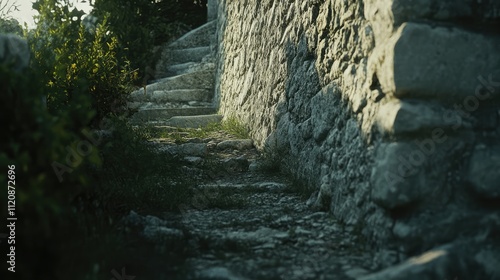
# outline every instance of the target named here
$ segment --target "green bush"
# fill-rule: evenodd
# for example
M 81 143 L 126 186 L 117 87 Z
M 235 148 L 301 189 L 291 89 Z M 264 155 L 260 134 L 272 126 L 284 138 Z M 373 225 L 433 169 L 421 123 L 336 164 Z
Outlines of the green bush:
M 16 19 L 8 18 L 0 18 L 0 33 L 10 33 L 15 34 L 21 36 L 23 36 L 23 30 L 21 26 L 17 20 Z
M 44 88 L 38 81 L 38 76 L 31 71 L 13 72 L 4 65 L 0 65 L 0 103 L 4 106 L 1 113 L 6 136 L 0 139 L 0 165 L 4 167 L 0 175 L 0 181 L 7 184 L 7 165 L 15 165 L 15 175 L 16 215 L 19 219 L 16 223 L 16 251 L 18 255 L 16 262 L 16 279 L 39 279 L 41 274 L 51 279 L 55 274 L 55 267 L 60 258 L 57 253 L 69 240 L 70 236 L 74 235 L 75 219 L 72 209 L 72 200 L 85 189 L 88 181 L 82 169 L 77 169 L 61 183 L 52 169 L 52 163 L 56 161 L 64 161 L 68 154 L 68 148 L 82 136 L 75 132 L 73 120 L 77 114 L 80 121 L 89 120 L 92 116 L 91 112 L 81 111 L 77 104 L 71 104 L 73 117 L 68 114 L 52 115 L 48 113 L 43 104 Z M 97 153 L 92 152 L 82 161 L 92 161 L 95 165 L 99 164 Z M 1 213 L 3 218 L 7 217 L 6 207 L 2 207 Z M 1 205 L 7 205 L 4 192 Z
M 112 230 L 120 216 L 130 210 L 156 212 L 176 209 L 189 198 L 193 182 L 182 179 L 182 162 L 168 154 L 161 153 L 145 140 L 147 132 L 131 128 L 122 121 L 112 121 L 112 136 L 101 142 L 87 146 L 86 155 L 75 156 L 74 151 L 81 150 L 80 143 L 90 142 L 85 131 L 91 131 L 89 125 L 93 120 L 96 125 L 122 112 L 116 109 L 123 105 L 129 92 L 130 82 L 135 78 L 125 57 L 121 57 L 118 51 L 122 46 L 105 18 L 97 26 L 94 32 L 87 32 L 82 22 L 83 13 L 70 7 L 68 1 L 52 0 L 39 0 L 33 6 L 40 12 L 37 28 L 30 33 L 28 38 L 32 54 L 32 67 L 21 72 L 14 72 L 5 65 L 0 65 L 0 102 L 5 106 L 1 113 L 8 136 L 0 138 L 0 166 L 15 165 L 16 187 L 16 214 L 19 220 L 16 226 L 17 241 L 16 250 L 20 255 L 16 263 L 16 279 L 88 279 L 96 269 L 95 265 L 110 264 L 109 260 L 100 260 L 98 252 L 106 251 L 108 258 L 116 257 L 121 251 L 115 251 L 115 247 L 127 248 L 123 240 L 114 238 L 116 232 Z M 7 172 L 5 168 L 0 175 L 0 181 L 7 182 Z M 1 207 L 2 218 L 7 216 L 6 207 Z M 7 205 L 6 196 L 2 194 L 2 205 Z M 109 275 L 109 270 L 104 273 L 101 268 L 100 275 Z M 107 241 L 99 242 L 100 237 L 105 237 Z
M 194 182 L 186 179 L 186 175 L 181 170 L 184 163 L 179 159 L 166 152 L 161 152 L 157 146 L 147 141 L 150 132 L 145 129 L 132 127 L 122 120 L 113 120 L 112 136 L 100 148 L 101 156 L 103 160 L 102 166 L 89 172 L 97 186 L 91 195 L 97 199 L 102 208 L 106 210 L 108 216 L 117 217 L 127 213 L 132 209 L 136 211 L 159 212 L 177 210 L 179 205 L 186 202 L 189 197 L 190 189 Z
M 29 70 L 19 73 L 12 72 L 4 66 L 0 66 L 0 102 L 7 105 L 2 112 L 2 120 L 8 120 L 5 126 L 10 136 L 0 138 L 0 166 L 16 165 L 16 216 L 20 218 L 16 228 L 18 245 L 15 250 L 22 256 L 16 260 L 16 279 L 87 279 L 96 273 L 102 277 L 110 274 L 102 269 L 120 261 L 125 262 L 134 255 L 124 257 L 123 252 L 133 253 L 134 248 L 128 248 L 127 241 L 114 230 L 117 221 L 131 210 L 152 214 L 179 209 L 179 205 L 188 202 L 195 182 L 186 178 L 181 169 L 184 163 L 167 153 L 163 153 L 146 141 L 149 131 L 132 128 L 120 119 L 110 121 L 112 129 L 111 136 L 102 138 L 79 163 L 67 159 L 73 154 L 69 150 L 78 151 L 78 144 L 89 139 L 88 135 L 81 132 L 82 126 L 78 124 L 93 117 L 86 110 L 85 99 L 69 104 L 71 112 L 60 112 L 56 115 L 46 110 L 42 101 L 45 91 L 36 74 Z M 62 182 L 54 169 L 54 162 L 71 170 L 62 174 Z M 1 182 L 7 182 L 6 169 L 0 175 Z M 2 217 L 7 217 L 6 207 L 1 208 Z M 2 195 L 2 205 L 7 205 L 6 196 Z M 96 265 L 101 268 L 95 272 Z
M 47 98 L 47 106 L 52 112 L 64 110 L 71 101 L 81 95 L 89 95 L 91 102 L 88 110 L 95 110 L 96 114 L 94 120 L 95 124 L 107 115 L 120 113 L 126 104 L 127 96 L 132 89 L 131 85 L 137 74 L 131 71 L 127 59 L 117 55 L 118 39 L 110 31 L 106 18 L 98 24 L 94 32 L 88 32 L 82 22 L 84 12 L 70 6 L 68 0 L 39 0 L 32 6 L 40 13 L 37 17 L 37 27 L 29 39 L 33 54 L 33 67 L 42 74 L 43 82 L 50 89 Z
M 100 23 L 106 17 L 110 25 L 110 30 L 118 39 L 120 46 L 120 55 L 128 58 L 131 62 L 131 68 L 139 70 L 139 77 L 150 76 L 154 76 L 154 73 L 147 73 L 146 69 L 154 69 L 155 58 L 153 52 L 153 47 L 171 41 L 172 39 L 181 35 L 188 30 L 201 25 L 206 22 L 206 0 L 191 1 L 161 0 L 94 0 L 92 15 L 98 18 Z

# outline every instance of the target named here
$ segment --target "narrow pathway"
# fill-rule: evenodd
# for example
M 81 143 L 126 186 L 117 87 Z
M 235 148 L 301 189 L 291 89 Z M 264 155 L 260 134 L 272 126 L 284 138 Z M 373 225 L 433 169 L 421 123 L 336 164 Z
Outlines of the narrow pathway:
M 340 224 L 329 213 L 313 211 L 306 206 L 306 198 L 300 196 L 300 188 L 281 174 L 266 172 L 266 164 L 248 139 L 238 139 L 222 131 L 214 131 L 205 137 L 193 138 L 186 136 L 155 139 L 156 145 L 187 160 L 186 173 L 201 180 L 190 201 L 180 207 L 181 213 L 166 213 L 156 216 L 142 216 L 132 212 L 122 221 L 125 226 L 136 229 L 135 234 L 151 243 L 156 244 L 156 248 L 173 252 L 174 256 L 182 260 L 177 267 L 169 267 L 169 277 L 159 279 L 205 279 L 355 279 L 372 271 L 372 257 L 357 229 Z M 173 128 L 170 136 L 177 133 Z
M 281 174 L 269 172 L 270 163 L 263 160 L 259 152 L 254 148 L 250 139 L 239 139 L 223 130 L 220 124 L 222 116 L 218 115 L 212 103 L 214 91 L 215 64 L 210 45 L 211 38 L 215 32 L 215 22 L 211 22 L 187 34 L 166 48 L 165 52 L 158 64 L 160 76 L 155 82 L 131 94 L 132 101 L 129 105 L 139 111 L 129 120 L 132 124 L 153 126 L 165 136 L 151 140 L 160 148 L 185 159 L 187 164 L 183 167 L 187 176 L 191 176 L 201 182 L 195 188 L 194 194 L 189 202 L 181 206 L 180 213 L 166 213 L 156 216 L 140 215 L 132 211 L 121 223 L 126 231 L 155 245 L 156 250 L 169 252 L 170 257 L 179 262 L 168 262 L 156 259 L 150 264 L 155 270 L 155 279 L 353 279 L 368 274 L 372 269 L 372 256 L 359 234 L 358 229 L 340 224 L 329 213 L 315 212 L 307 207 L 306 197 L 300 195 L 302 188 Z M 206 133 L 198 128 L 219 125 L 218 129 L 213 129 Z M 204 135 L 193 138 L 196 133 Z

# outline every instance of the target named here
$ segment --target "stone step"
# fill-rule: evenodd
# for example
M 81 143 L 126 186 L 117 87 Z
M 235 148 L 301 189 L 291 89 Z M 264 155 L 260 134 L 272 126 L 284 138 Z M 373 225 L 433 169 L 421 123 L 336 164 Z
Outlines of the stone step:
M 212 107 L 212 102 L 193 101 L 185 102 L 169 102 L 159 103 L 140 101 L 135 101 L 131 102 L 128 102 L 127 105 L 129 109 L 139 110 L 152 109 L 178 108 L 182 108 L 203 107 Z
M 173 117 L 165 122 L 165 126 L 184 128 L 196 128 L 205 127 L 210 124 L 216 123 L 220 123 L 223 117 L 222 115 L 212 114 L 207 115 L 185 116 L 177 116 Z
M 187 116 L 177 116 L 167 120 L 163 121 L 149 121 L 142 124 L 147 125 L 153 129 L 157 132 L 173 132 L 178 131 L 178 128 L 197 128 L 204 127 L 210 124 L 216 124 L 221 122 L 223 117 L 222 115 L 214 114 L 207 115 Z
M 152 94 L 139 94 L 131 96 L 132 102 L 150 102 L 155 103 L 178 102 L 189 102 L 194 101 L 207 102 L 211 100 L 213 96 L 213 90 L 201 89 L 176 89 L 174 90 L 156 90 L 152 92 Z
M 189 116 L 208 115 L 216 113 L 216 109 L 212 107 L 189 107 L 187 108 L 162 108 L 146 109 L 140 110 L 133 115 L 129 121 L 133 124 L 137 124 L 149 122 L 154 121 L 165 121 L 165 122 L 174 117 L 185 116 Z
M 215 72 L 212 70 L 203 70 L 184 74 L 172 77 L 161 79 L 154 83 L 146 86 L 145 88 L 141 88 L 131 93 L 132 99 L 139 98 L 148 98 L 146 97 L 140 97 L 137 95 L 152 95 L 156 91 L 164 90 L 165 91 L 171 90 L 190 89 L 199 89 L 214 90 L 215 76 Z
M 178 64 L 190 62 L 201 62 L 204 57 L 210 54 L 211 51 L 210 46 L 202 46 L 200 47 L 180 49 L 169 50 L 167 55 L 168 59 L 167 60 L 169 64 Z
M 168 47 L 172 49 L 191 48 L 205 46 L 210 45 L 212 37 L 214 37 L 216 32 L 216 20 L 213 20 L 187 33 L 171 44 Z
M 174 76 L 199 71 L 206 70 L 210 70 L 215 71 L 215 63 L 206 63 L 186 62 L 188 63 L 177 64 L 171 65 L 167 67 L 165 73 L 165 77 Z
M 167 67 L 166 68 L 165 74 L 168 78 L 168 76 L 174 76 L 189 73 L 194 72 L 189 70 L 193 69 L 200 63 L 192 62 L 186 62 L 188 63 L 177 64 L 171 65 Z

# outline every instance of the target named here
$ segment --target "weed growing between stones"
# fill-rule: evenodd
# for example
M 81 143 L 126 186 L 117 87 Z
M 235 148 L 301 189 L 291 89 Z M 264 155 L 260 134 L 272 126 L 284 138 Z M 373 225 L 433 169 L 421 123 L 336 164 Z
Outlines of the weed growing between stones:
M 222 129 L 223 130 L 232 135 L 236 137 L 241 139 L 245 139 L 250 138 L 249 135 L 248 129 L 240 122 L 235 118 L 233 117 L 229 117 L 223 121 L 221 125 Z
M 167 211 L 177 209 L 179 204 L 184 202 L 189 196 L 190 186 L 194 185 L 194 181 L 189 181 L 188 176 L 184 176 L 181 167 L 185 164 L 179 159 L 166 152 L 159 151 L 157 147 L 146 141 L 151 132 L 146 129 L 133 129 L 122 121 L 117 121 L 114 127 L 112 137 L 100 148 L 103 161 L 102 166 L 91 173 L 97 184 L 93 190 L 94 194 L 104 208 L 112 214 L 121 214 L 132 209 L 139 211 Z
M 185 203 L 192 195 L 195 180 L 183 170 L 184 162 L 168 153 L 159 151 L 156 146 L 146 140 L 152 132 L 147 128 L 133 128 L 120 119 L 112 120 L 111 133 L 98 148 L 103 162 L 100 166 L 86 164 L 83 168 L 88 175 L 91 186 L 74 200 L 75 210 L 78 215 L 79 232 L 76 241 L 68 242 L 63 251 L 68 250 L 67 255 L 76 256 L 62 260 L 61 279 L 68 279 L 72 271 L 82 271 L 85 276 L 81 279 L 102 279 L 108 276 L 111 269 L 127 263 L 127 272 L 134 276 L 138 270 L 143 277 L 164 274 L 179 275 L 179 272 L 171 272 L 160 265 L 159 260 L 173 267 L 182 267 L 183 253 L 181 249 L 164 246 L 170 250 L 160 250 L 155 246 L 134 235 L 123 236 L 118 229 L 122 217 L 131 210 L 153 214 L 159 214 L 168 211 L 177 211 L 180 204 Z M 69 271 L 66 267 L 72 267 Z
M 219 123 L 210 123 L 206 126 L 197 128 L 161 127 L 143 126 L 141 129 L 147 132 L 147 139 L 160 138 L 169 139 L 176 143 L 183 143 L 192 138 L 207 138 L 211 137 L 218 132 L 224 132 L 238 139 L 248 139 L 249 137 L 248 130 L 239 122 L 233 118 L 229 118 Z

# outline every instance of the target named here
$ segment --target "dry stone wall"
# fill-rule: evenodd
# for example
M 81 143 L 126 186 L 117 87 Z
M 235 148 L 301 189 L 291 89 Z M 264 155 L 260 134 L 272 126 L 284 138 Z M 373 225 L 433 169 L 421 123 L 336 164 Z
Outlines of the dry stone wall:
M 314 207 L 328 209 L 344 223 L 358 227 L 379 250 L 378 261 L 385 266 L 444 244 L 452 244 L 474 238 L 489 242 L 498 236 L 500 221 L 500 43 L 500 1 L 463 0 L 459 1 L 355 0 L 260 0 L 218 0 L 216 103 L 224 117 L 236 117 L 249 127 L 252 137 L 259 147 L 270 146 L 284 158 L 288 169 L 299 178 L 316 187 L 319 191 L 308 202 Z

